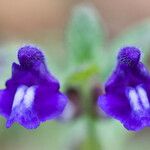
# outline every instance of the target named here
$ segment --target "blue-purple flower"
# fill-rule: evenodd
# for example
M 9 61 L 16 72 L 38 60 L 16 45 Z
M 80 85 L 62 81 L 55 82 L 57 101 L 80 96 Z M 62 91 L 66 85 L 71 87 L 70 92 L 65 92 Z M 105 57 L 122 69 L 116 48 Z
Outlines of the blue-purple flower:
M 62 94 L 59 90 L 59 82 L 49 73 L 45 64 L 44 56 L 42 52 L 38 48 L 30 46 L 25 46 L 20 48 L 18 52 L 18 58 L 20 64 L 12 63 L 12 75 L 10 79 L 6 83 L 6 88 L 0 91 L 0 114 L 7 119 L 6 127 L 9 128 L 13 123 L 17 122 L 26 128 L 29 129 L 37 128 L 40 124 L 40 123 L 50 119 L 53 119 L 59 116 L 62 112 L 67 102 L 66 96 Z
M 118 119 L 124 126 L 126 128 L 129 130 L 139 130 L 147 126 L 150 126 L 150 75 L 147 69 L 141 61 L 140 63 L 140 56 L 141 54 L 139 49 L 135 47 L 125 47 L 120 50 L 117 60 L 117 65 L 114 71 L 108 80 L 105 85 L 105 94 L 99 97 L 98 101 L 98 105 L 103 109 L 103 111 L 114 118 Z

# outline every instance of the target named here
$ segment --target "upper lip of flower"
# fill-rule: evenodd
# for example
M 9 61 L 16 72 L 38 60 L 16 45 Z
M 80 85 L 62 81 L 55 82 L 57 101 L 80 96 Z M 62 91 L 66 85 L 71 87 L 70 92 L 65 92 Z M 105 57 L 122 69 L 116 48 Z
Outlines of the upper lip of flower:
M 132 66 L 130 67 L 137 65 L 139 62 L 141 53 L 140 52 L 138 48 L 134 47 L 125 47 L 121 49 L 118 55 L 118 63 L 122 65 L 127 65 L 128 67 Z
M 37 48 L 29 45 L 27 46 L 21 47 L 18 52 L 18 58 L 21 65 L 27 68 L 32 67 L 36 64 L 43 63 L 44 63 L 44 57 L 43 53 Z

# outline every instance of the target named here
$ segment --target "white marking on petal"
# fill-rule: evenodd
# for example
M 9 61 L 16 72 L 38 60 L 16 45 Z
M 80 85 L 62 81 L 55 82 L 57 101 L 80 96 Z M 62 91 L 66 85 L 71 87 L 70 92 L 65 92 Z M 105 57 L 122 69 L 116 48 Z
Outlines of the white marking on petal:
M 150 106 L 147 94 L 145 90 L 140 86 L 137 86 L 137 89 L 140 100 L 144 108 L 146 109 L 150 108 Z
M 128 95 L 130 102 L 131 107 L 136 111 L 143 109 L 142 108 L 139 102 L 139 98 L 137 93 L 135 89 L 131 88 L 130 88 L 128 92 Z
M 12 108 L 13 108 L 19 105 L 23 99 L 25 94 L 25 92 L 27 88 L 27 86 L 23 86 L 25 85 L 18 87 L 15 94 L 13 103 Z
M 36 87 L 34 86 L 32 86 L 28 88 L 25 95 L 24 94 L 24 98 L 23 102 L 26 106 L 28 108 L 31 106 L 34 100 Z

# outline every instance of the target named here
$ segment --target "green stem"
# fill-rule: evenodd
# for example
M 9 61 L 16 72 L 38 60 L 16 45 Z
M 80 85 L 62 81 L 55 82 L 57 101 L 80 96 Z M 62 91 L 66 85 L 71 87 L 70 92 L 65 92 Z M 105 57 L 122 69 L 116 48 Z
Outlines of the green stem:
M 92 117 L 88 117 L 90 118 L 86 118 L 88 119 L 87 122 L 87 131 L 88 129 L 87 133 L 88 132 L 89 146 L 89 150 L 100 150 L 101 148 L 100 149 L 100 144 L 98 140 L 97 133 L 95 125 L 97 125 L 94 123 L 96 123 L 94 119 Z
M 101 150 L 101 146 L 98 139 L 96 128 L 96 121 L 97 121 L 93 115 L 92 108 L 92 102 L 90 92 L 91 90 L 90 89 L 86 89 L 84 92 L 84 97 L 86 100 L 85 102 L 84 100 L 85 108 L 86 113 L 85 111 L 85 113 L 87 121 L 86 123 L 87 131 L 87 135 L 86 139 L 82 148 L 82 150 Z

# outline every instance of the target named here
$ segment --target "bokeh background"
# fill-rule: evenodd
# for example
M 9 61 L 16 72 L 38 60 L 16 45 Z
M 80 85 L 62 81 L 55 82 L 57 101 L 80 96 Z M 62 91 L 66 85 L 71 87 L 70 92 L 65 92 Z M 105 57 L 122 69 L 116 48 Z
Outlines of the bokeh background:
M 5 81 L 11 76 L 11 64 L 13 61 L 17 61 L 17 51 L 19 47 L 25 44 L 31 44 L 39 46 L 45 52 L 47 63 L 52 73 L 58 78 L 62 85 L 62 91 L 66 92 L 71 87 L 76 87 L 72 90 L 76 97 L 75 106 L 81 105 L 78 100 L 77 89 L 83 86 L 88 87 L 93 85 L 97 87 L 104 84 L 105 80 L 113 68 L 118 48 L 127 45 L 133 45 L 142 48 L 144 54 L 143 59 L 150 69 L 150 65 L 150 2 L 147 0 L 97 0 L 86 1 L 72 0 L 0 0 L 0 87 L 5 88 Z M 86 116 L 79 107 L 77 111 L 81 111 L 77 116 L 72 118 L 68 115 L 66 120 L 60 119 L 56 121 L 49 121 L 42 124 L 37 130 L 29 131 L 16 124 L 12 128 L 8 129 L 5 128 L 5 119 L 0 117 L 0 150 L 97 150 L 126 150 L 146 150 L 150 148 L 150 129 L 148 128 L 136 133 L 127 131 L 119 122 L 107 117 L 101 112 L 97 113 L 99 114 L 93 121 Z M 76 6 L 81 4 L 83 7 L 87 5 L 96 11 L 96 16 L 99 21 L 99 30 L 102 32 L 101 37 L 101 45 L 99 45 L 99 53 L 98 58 L 100 70 L 96 76 L 97 69 L 89 68 L 80 69 L 78 74 L 74 73 L 81 63 L 75 66 L 72 62 L 72 60 L 68 55 L 70 51 L 67 40 L 67 35 L 70 22 L 72 18 L 72 13 Z M 90 84 L 86 83 L 85 78 L 90 80 Z M 66 69 L 70 64 L 71 71 Z M 68 82 L 67 78 L 69 73 L 71 74 Z M 93 101 L 90 105 L 96 105 Z M 77 83 L 82 81 L 82 85 Z M 72 113 L 70 109 L 67 113 Z M 92 107 L 88 107 L 89 110 Z M 83 110 L 85 109 L 83 105 Z

